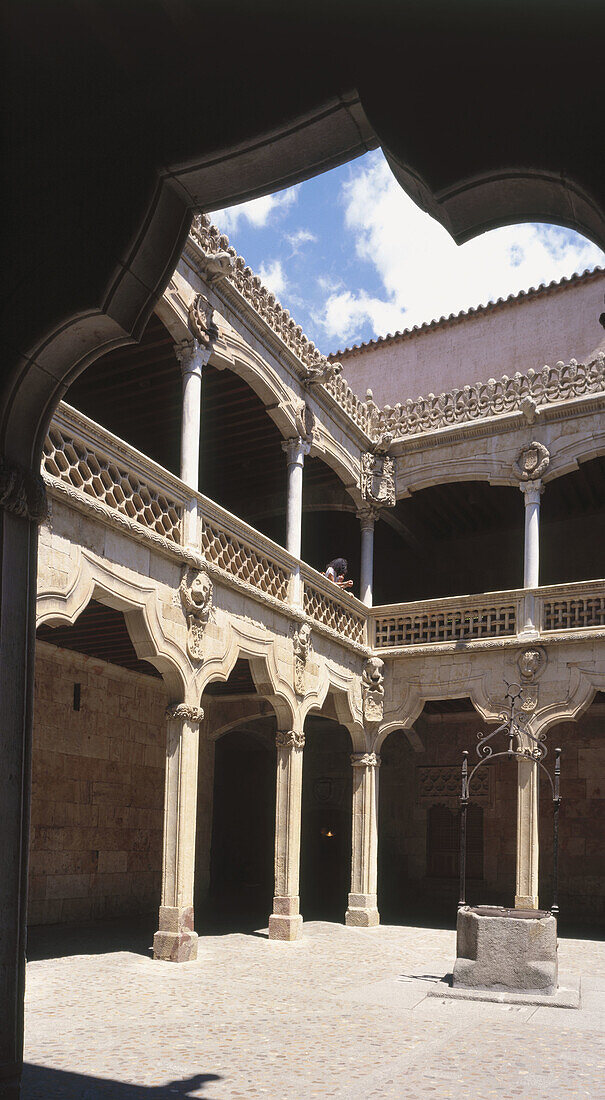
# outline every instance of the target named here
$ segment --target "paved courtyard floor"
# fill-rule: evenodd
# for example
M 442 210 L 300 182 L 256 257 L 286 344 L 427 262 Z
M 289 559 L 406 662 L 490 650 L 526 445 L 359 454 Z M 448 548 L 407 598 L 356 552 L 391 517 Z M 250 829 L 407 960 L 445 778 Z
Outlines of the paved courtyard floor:
M 489 1098 L 605 1098 L 605 941 L 561 939 L 559 953 L 561 970 L 582 975 L 582 1009 L 520 1007 L 426 997 L 453 965 L 455 936 L 450 930 L 407 927 L 357 929 L 311 921 L 297 944 L 269 942 L 264 933 L 219 935 L 201 938 L 198 961 L 181 965 L 157 962 L 129 950 L 41 959 L 29 963 L 27 976 L 25 1100 L 167 1100 L 177 1097 L 223 1100 L 341 1098 L 352 1100 L 438 1098 L 485 1100 Z

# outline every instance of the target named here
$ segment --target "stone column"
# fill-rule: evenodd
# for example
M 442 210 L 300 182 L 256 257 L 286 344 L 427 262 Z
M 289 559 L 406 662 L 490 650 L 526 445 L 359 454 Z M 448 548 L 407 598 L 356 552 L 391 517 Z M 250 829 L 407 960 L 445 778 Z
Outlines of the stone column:
M 538 830 L 539 818 L 539 769 L 536 761 L 529 757 L 525 759 L 518 759 L 517 822 L 517 848 L 515 908 L 532 909 L 539 909 L 538 892 L 539 838 Z
M 540 497 L 543 491 L 543 485 L 541 480 L 521 482 L 520 487 L 525 499 L 524 575 L 524 589 L 536 589 L 539 585 L 539 544 L 540 512 Z M 528 594 L 525 598 L 525 605 L 523 633 L 528 634 L 537 634 L 537 628 L 535 616 L 535 597 Z
M 199 724 L 204 716 L 201 708 L 179 703 L 167 710 L 168 723 L 166 757 L 163 855 L 162 899 L 159 914 L 159 928 L 154 937 L 154 958 L 177 962 L 188 961 L 197 957 L 197 936 L 194 930 L 193 890 L 194 880 L 197 796 Z
M 371 607 L 373 602 L 373 568 L 374 546 L 374 533 L 375 523 L 378 517 L 378 513 L 376 509 L 370 507 L 358 512 L 357 516 L 360 521 L 361 529 L 361 559 L 360 582 L 360 598 L 365 605 Z
M 283 442 L 282 447 L 287 457 L 287 469 L 288 473 L 287 490 L 287 509 L 286 550 L 299 560 L 301 555 L 302 527 L 303 468 L 305 455 L 309 454 L 310 444 L 300 437 L 294 437 Z M 293 604 L 299 604 L 301 599 L 300 570 L 297 566 L 294 572 L 292 583 L 291 599 Z
M 305 740 L 304 733 L 297 731 L 279 731 L 276 736 L 277 758 L 275 852 L 275 893 L 272 914 L 269 918 L 269 938 L 290 941 L 300 938 L 302 930 L 302 917 L 299 913 L 299 874 L 303 751 Z
M 353 778 L 352 857 L 351 872 L 351 890 L 348 900 L 348 908 L 345 915 L 345 923 L 352 926 L 369 927 L 378 925 L 380 920 L 377 905 L 378 783 L 380 757 L 372 752 L 352 754 Z
M 175 353 L 181 367 L 183 387 L 181 430 L 181 459 L 180 476 L 182 481 L 197 493 L 199 487 L 199 468 L 201 417 L 201 389 L 203 368 L 207 363 L 210 356 L 210 349 L 201 345 L 196 339 L 183 341 L 175 346 Z M 188 505 L 185 520 L 185 545 L 194 545 L 197 541 L 197 504 L 195 500 L 191 500 Z
M 2 768 L 0 772 L 0 990 L 0 1094 L 8 1100 L 19 1100 L 23 1042 L 29 834 L 30 828 L 31 760 L 33 712 L 38 526 L 46 514 L 45 487 L 39 475 L 20 467 L 3 457 L 0 466 L 0 704 L 2 719 Z

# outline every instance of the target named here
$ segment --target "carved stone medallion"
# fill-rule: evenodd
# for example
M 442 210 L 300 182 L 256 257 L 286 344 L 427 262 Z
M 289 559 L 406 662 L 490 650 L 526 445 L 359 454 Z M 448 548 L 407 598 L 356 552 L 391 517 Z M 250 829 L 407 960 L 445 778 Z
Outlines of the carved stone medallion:
M 533 441 L 521 450 L 513 465 L 514 474 L 522 481 L 537 481 L 543 476 L 549 466 L 550 456 L 548 449 L 542 444 L 537 441 Z
M 185 568 L 180 586 L 180 595 L 187 622 L 187 651 L 193 660 L 201 660 L 203 655 L 202 642 L 204 630 L 212 614 L 213 606 L 213 583 L 205 570 L 200 570 Z
M 189 327 L 193 335 L 202 346 L 208 347 L 213 339 L 218 335 L 218 329 L 214 321 L 214 309 L 206 298 L 201 294 L 197 294 L 193 299 L 189 307 L 188 315 Z

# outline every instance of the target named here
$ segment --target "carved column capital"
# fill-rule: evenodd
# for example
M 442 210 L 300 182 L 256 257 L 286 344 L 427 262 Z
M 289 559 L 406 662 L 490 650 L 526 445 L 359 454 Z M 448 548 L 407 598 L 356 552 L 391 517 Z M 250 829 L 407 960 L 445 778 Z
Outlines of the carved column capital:
M 304 748 L 305 742 L 305 736 L 303 732 L 293 730 L 291 731 L 278 731 L 276 735 L 276 745 L 277 749 L 289 748 L 300 751 Z
M 179 704 L 173 704 L 167 707 L 166 712 L 167 718 L 174 720 L 187 721 L 199 725 L 202 721 L 204 717 L 204 712 L 202 708 L 187 704 L 181 703 Z
M 287 465 L 298 465 L 302 466 L 304 462 L 304 457 L 310 453 L 310 443 L 299 435 L 282 442 L 281 447 L 287 457 Z
M 377 506 L 368 505 L 357 511 L 356 516 L 360 522 L 361 530 L 373 530 L 376 522 L 379 520 L 381 513 L 381 508 Z
M 0 507 L 13 514 L 28 520 L 33 523 L 41 523 L 48 517 L 48 506 L 45 487 L 43 479 L 39 473 L 35 473 L 0 456 Z
M 351 754 L 351 764 L 354 768 L 359 767 L 373 768 L 380 767 L 381 759 L 379 755 L 374 752 L 364 752 Z
M 208 363 L 211 352 L 210 346 L 204 346 L 196 339 L 186 339 L 174 345 L 175 355 L 180 365 L 182 374 L 184 377 L 188 375 L 201 375 L 203 367 Z
M 520 482 L 519 487 L 524 496 L 526 505 L 538 503 L 541 495 L 544 491 L 544 486 L 541 480 L 533 480 L 531 481 L 524 481 Z

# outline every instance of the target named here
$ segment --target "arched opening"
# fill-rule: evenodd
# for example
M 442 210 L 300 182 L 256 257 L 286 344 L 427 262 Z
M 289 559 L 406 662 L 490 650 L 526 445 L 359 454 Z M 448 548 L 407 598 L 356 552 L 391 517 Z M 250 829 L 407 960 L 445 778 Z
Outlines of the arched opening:
M 580 463 L 577 470 L 546 483 L 541 499 L 541 517 L 540 551 L 541 561 L 540 584 L 547 585 L 602 578 L 605 572 L 605 455 Z
M 348 563 L 348 578 L 354 581 L 353 593 L 359 596 L 360 546 L 360 529 L 352 499 L 334 470 L 322 458 L 309 456 L 305 459 L 303 493 L 302 559 L 320 572 L 324 571 L 326 564 L 337 557 L 344 557 Z
M 350 885 L 351 863 L 352 799 L 351 738 L 348 730 L 333 718 L 312 714 L 306 718 L 303 770 L 300 891 L 301 911 L 305 920 L 343 921 Z
M 273 899 L 276 769 L 276 718 L 269 703 L 257 694 L 247 659 L 239 658 L 226 682 L 213 681 L 205 690 L 203 700 L 208 719 L 206 743 L 200 744 L 198 796 L 198 823 L 196 843 L 196 922 L 202 931 L 249 931 L 266 926 Z M 231 726 L 214 741 L 213 730 Z M 250 718 L 236 719 L 242 708 L 250 712 Z
M 563 934 L 603 938 L 605 923 L 605 692 L 598 692 L 591 705 L 577 721 L 560 723 L 550 728 L 547 735 L 548 755 L 544 763 L 552 774 L 554 763 L 554 747 L 561 747 L 561 805 L 559 815 L 559 908 L 558 927 Z M 547 777 L 540 775 L 539 870 L 539 894 L 541 907 L 550 906 L 553 892 L 553 812 L 552 793 Z
M 76 378 L 65 395 L 66 402 L 177 476 L 180 470 L 180 448 L 182 389 L 180 368 L 174 352 L 174 339 L 157 315 L 152 314 L 138 343 L 117 349 L 102 356 Z
M 137 656 L 122 612 L 91 600 L 73 625 L 41 625 L 37 631 L 34 735 L 32 761 L 32 802 L 29 886 L 30 957 L 46 950 L 46 925 L 66 925 L 59 935 L 61 951 L 69 953 L 132 946 L 145 951 L 154 926 L 161 889 L 166 722 L 164 713 L 170 696 L 156 667 Z M 49 939 L 50 951 L 59 943 L 55 935 Z
M 468 698 L 427 702 L 414 727 L 414 746 L 403 731 L 392 731 L 381 746 L 378 865 L 378 905 L 383 924 L 436 923 L 454 926 L 459 892 L 459 819 L 462 752 L 468 749 L 473 756 L 478 732 L 486 728 Z M 515 879 L 516 767 L 505 764 L 500 766 L 488 765 L 475 775 L 467 823 L 467 899 L 470 903 L 513 904 Z
M 374 604 L 406 602 L 449 596 L 521 588 L 523 581 L 523 545 L 524 511 L 522 495 L 516 487 L 492 486 L 485 482 L 473 481 L 437 485 L 413 492 L 410 497 L 399 500 L 393 509 L 385 510 L 375 529 Z

